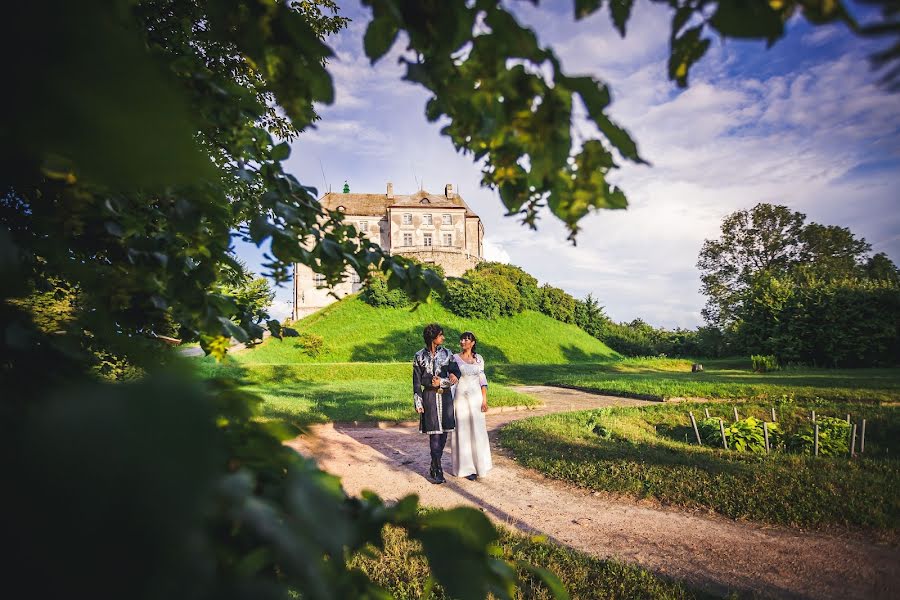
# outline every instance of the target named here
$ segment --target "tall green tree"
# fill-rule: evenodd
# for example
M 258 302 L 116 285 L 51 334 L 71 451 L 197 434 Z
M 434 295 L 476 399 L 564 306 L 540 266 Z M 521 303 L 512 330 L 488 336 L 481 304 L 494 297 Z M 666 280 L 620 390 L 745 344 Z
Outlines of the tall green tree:
M 708 322 L 724 328 L 734 322 L 736 312 L 755 277 L 761 273 L 782 274 L 787 272 L 798 262 L 801 252 L 801 237 L 806 215 L 790 210 L 786 206 L 759 204 L 749 210 L 740 210 L 725 217 L 721 227 L 721 238 L 714 240 L 706 240 L 702 246 L 697 265 L 701 273 L 702 293 L 707 296 L 707 304 L 702 313 Z
M 697 264 L 701 274 L 702 291 L 708 298 L 703 314 L 708 323 L 726 329 L 734 324 L 756 280 L 760 278 L 813 278 L 821 280 L 837 280 L 865 276 L 870 246 L 865 239 L 858 238 L 847 228 L 806 222 L 806 215 L 779 205 L 759 204 L 751 209 L 736 211 L 723 220 L 720 239 L 704 241 Z

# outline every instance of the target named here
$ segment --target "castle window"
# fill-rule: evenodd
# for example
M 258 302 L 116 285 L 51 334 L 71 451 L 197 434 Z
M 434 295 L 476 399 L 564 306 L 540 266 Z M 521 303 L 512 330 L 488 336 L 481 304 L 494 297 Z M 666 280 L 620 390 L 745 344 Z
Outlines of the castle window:
M 368 231 L 368 221 L 359 221 L 358 226 L 359 231 L 364 232 Z
M 412 246 L 413 244 L 413 237 L 412 233 L 404 233 L 403 236 L 403 246 Z
M 313 277 L 314 283 L 317 285 L 321 285 L 325 284 L 326 279 L 324 275 L 319 273 L 315 273 Z
M 444 234 L 443 235 L 443 245 L 446 246 L 452 246 L 452 234 L 446 233 Z
M 410 213 L 404 213 L 402 216 L 402 224 L 405 225 L 411 225 L 412 223 L 412 214 Z
M 357 272 L 353 271 L 351 275 L 351 283 L 355 284 L 359 284 L 361 281 L 359 274 Z
M 443 214 L 442 217 L 442 224 L 447 225 L 451 225 L 452 223 L 452 216 L 449 214 Z
M 427 247 L 431 247 L 432 245 L 432 235 L 430 234 L 424 234 L 423 245 Z
M 426 225 L 433 225 L 432 215 L 430 214 L 424 214 L 423 217 L 423 224 Z

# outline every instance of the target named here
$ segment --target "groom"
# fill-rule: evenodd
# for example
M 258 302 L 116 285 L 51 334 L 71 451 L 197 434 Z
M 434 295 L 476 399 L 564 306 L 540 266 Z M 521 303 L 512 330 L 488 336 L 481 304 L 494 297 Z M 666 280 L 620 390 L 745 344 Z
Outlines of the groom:
M 429 473 L 433 482 L 437 484 L 445 482 L 441 465 L 441 460 L 449 431 L 453 431 L 456 427 L 451 386 L 455 385 L 461 373 L 449 350 L 442 347 L 444 340 L 444 332 L 440 325 L 433 323 L 426 326 L 423 331 L 425 347 L 416 353 L 413 360 L 413 390 L 415 409 L 420 415 L 420 432 L 429 435 L 431 462 Z

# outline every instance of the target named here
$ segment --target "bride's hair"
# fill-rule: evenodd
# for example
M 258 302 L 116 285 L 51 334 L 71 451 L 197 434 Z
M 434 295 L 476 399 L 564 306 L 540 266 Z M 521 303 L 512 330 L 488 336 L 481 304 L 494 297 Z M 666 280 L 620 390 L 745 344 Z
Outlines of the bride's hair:
M 477 346 L 477 340 L 474 334 L 469 331 L 465 331 L 460 336 L 460 340 L 467 339 L 472 340 L 473 343 L 472 350 L 473 357 L 477 358 L 476 348 Z

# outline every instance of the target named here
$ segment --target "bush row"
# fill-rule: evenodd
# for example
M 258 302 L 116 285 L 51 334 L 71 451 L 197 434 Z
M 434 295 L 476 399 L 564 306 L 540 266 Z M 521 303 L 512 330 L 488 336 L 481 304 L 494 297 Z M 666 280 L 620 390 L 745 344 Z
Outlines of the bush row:
M 819 427 L 818 446 L 819 455 L 826 456 L 846 455 L 849 451 L 851 427 L 847 420 L 831 417 L 821 417 L 814 423 L 806 421 L 791 431 L 782 430 L 780 423 L 767 422 L 770 449 L 774 451 L 785 451 L 798 454 L 812 455 L 815 451 L 815 424 Z M 753 417 L 748 417 L 725 425 L 717 418 L 702 419 L 697 425 L 703 443 L 712 447 L 722 446 L 723 431 L 729 450 L 759 454 L 766 454 L 764 425 L 762 421 Z

